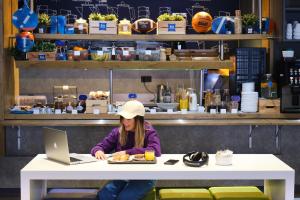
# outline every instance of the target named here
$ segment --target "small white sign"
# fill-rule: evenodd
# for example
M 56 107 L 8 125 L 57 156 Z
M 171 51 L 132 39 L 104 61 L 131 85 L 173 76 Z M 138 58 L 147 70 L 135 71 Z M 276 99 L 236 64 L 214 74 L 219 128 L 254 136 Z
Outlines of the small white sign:
M 103 51 L 97 51 L 97 55 L 99 56 L 103 56 Z
M 81 24 L 77 26 L 79 27 L 78 28 L 79 30 L 83 30 L 83 25 Z
M 203 113 L 204 113 L 205 109 L 205 107 L 201 106 L 198 107 L 198 112 Z
M 129 51 L 123 51 L 123 55 L 125 56 L 129 56 Z
M 167 113 L 173 113 L 173 109 L 167 109 Z
M 226 109 L 221 109 L 220 112 L 222 114 L 226 114 Z
M 156 113 L 156 109 L 150 109 L 150 114 L 155 114 Z
M 61 109 L 55 109 L 55 114 L 62 114 L 61 111 Z
M 231 109 L 231 113 L 233 114 L 237 114 L 238 112 L 238 110 L 236 109 Z
M 145 50 L 145 55 L 151 55 L 151 50 Z
M 217 114 L 216 109 L 210 109 L 210 114 L 216 114 L 216 112 Z
M 44 33 L 44 29 L 43 28 L 39 28 L 39 33 Z
M 128 26 L 123 26 L 123 32 L 128 32 Z
M 95 108 L 93 110 L 93 114 L 97 115 L 100 114 L 100 110 Z
M 80 51 L 74 51 L 74 56 L 80 56 Z
M 76 110 L 72 110 L 72 114 L 78 114 L 78 111 Z
M 181 109 L 181 113 L 183 114 L 187 114 L 187 109 Z
M 35 109 L 33 109 L 33 114 L 40 114 L 39 109 L 37 108 Z

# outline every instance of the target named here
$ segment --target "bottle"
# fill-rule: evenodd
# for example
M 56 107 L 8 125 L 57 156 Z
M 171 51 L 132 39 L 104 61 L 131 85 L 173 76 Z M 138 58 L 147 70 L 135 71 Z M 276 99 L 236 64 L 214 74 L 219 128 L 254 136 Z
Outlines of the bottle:
M 218 112 L 220 112 L 221 106 L 221 98 L 220 89 L 215 89 L 214 98 L 215 105 L 217 108 Z
M 171 89 L 168 85 L 168 82 L 165 91 L 164 89 L 163 98 L 163 102 L 166 103 L 171 103 L 172 101 L 171 93 Z
M 224 102 L 223 105 L 226 106 L 226 111 L 229 112 L 230 110 L 230 106 L 231 98 L 229 93 L 229 89 L 224 89 L 223 96 L 222 94 L 221 101 Z
M 180 106 L 180 110 L 187 110 L 188 108 L 188 98 L 187 93 L 185 89 L 184 90 L 183 88 L 182 93 L 180 96 L 180 100 L 179 102 Z
M 67 107 L 66 108 L 66 113 L 72 113 L 73 107 L 71 104 L 71 102 L 69 102 Z
M 272 75 L 270 74 L 266 74 L 263 79 L 261 83 L 261 97 L 264 98 L 269 99 L 273 99 L 277 98 L 277 85 L 272 79 Z
M 212 93 L 210 89 L 209 89 L 206 91 L 204 103 L 206 112 L 209 112 L 210 108 L 210 106 L 212 99 Z
M 234 26 L 235 34 L 241 34 L 242 32 L 242 23 L 241 14 L 241 10 L 237 10 L 235 11 Z
M 196 94 L 194 89 L 191 89 L 189 95 L 189 110 L 192 111 L 197 111 L 197 94 Z

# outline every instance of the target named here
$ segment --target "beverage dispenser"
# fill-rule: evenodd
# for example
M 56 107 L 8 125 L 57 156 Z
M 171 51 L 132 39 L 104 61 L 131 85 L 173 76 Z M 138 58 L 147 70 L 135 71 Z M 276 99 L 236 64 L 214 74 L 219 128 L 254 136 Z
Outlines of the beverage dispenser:
M 300 113 L 300 59 L 290 58 L 284 58 L 283 63 L 281 66 L 279 81 L 281 84 L 281 112 L 286 113 Z

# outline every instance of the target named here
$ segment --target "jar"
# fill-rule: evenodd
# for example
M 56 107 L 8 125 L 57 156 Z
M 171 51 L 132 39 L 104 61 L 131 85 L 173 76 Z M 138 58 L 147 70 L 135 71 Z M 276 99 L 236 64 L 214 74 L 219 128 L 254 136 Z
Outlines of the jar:
M 272 77 L 272 75 L 270 74 L 266 74 L 263 79 L 261 83 L 261 96 L 262 98 L 273 99 L 277 98 L 277 83 L 273 82 Z
M 220 89 L 215 89 L 215 92 L 213 96 L 214 96 L 214 100 L 216 107 L 217 105 L 217 109 L 219 112 L 220 109 L 219 108 L 221 105 L 221 98 Z
M 81 18 L 79 20 L 78 18 L 75 22 L 74 26 L 74 30 L 76 34 L 87 34 L 88 32 L 88 25 L 87 21 Z
M 132 33 L 132 31 L 130 30 L 132 30 L 130 21 L 125 18 L 122 20 L 121 20 L 118 26 L 118 34 L 123 35 L 131 35 Z
M 205 97 L 205 104 L 204 102 L 206 112 L 209 112 L 210 107 L 212 99 L 212 92 L 209 88 L 206 92 Z
M 160 51 L 160 61 L 166 61 L 166 49 L 161 48 Z

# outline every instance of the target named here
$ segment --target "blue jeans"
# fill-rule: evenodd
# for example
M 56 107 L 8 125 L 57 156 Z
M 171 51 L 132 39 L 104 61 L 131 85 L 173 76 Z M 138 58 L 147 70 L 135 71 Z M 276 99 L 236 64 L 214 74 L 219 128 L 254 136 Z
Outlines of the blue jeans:
M 122 180 L 114 180 L 112 181 L 111 181 L 102 188 L 98 193 L 99 200 L 140 200 L 154 187 L 155 183 L 155 181 L 151 180 L 126 180 L 128 181 Z

